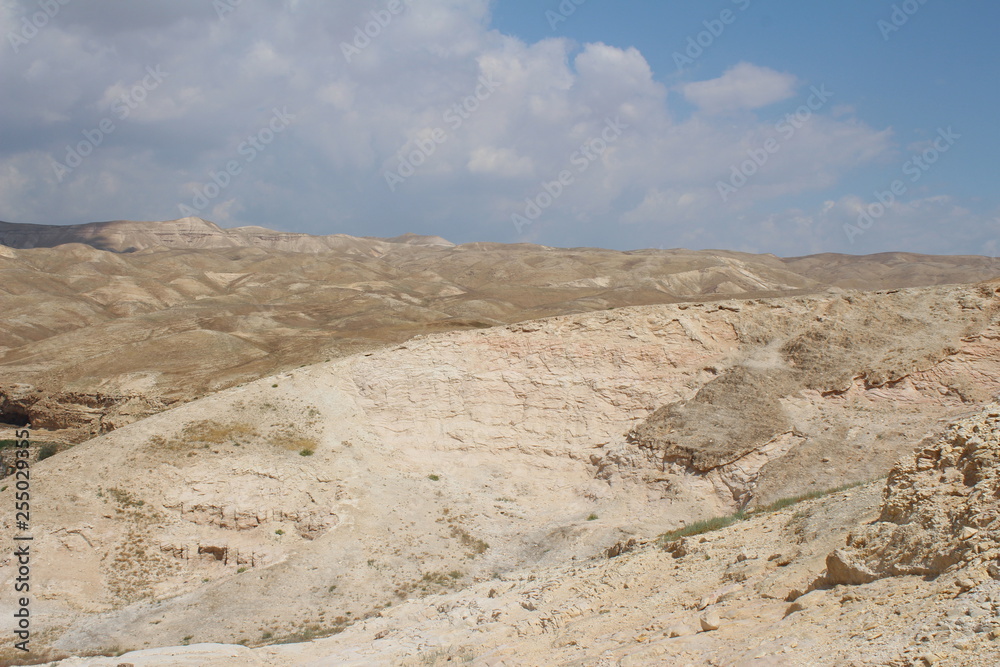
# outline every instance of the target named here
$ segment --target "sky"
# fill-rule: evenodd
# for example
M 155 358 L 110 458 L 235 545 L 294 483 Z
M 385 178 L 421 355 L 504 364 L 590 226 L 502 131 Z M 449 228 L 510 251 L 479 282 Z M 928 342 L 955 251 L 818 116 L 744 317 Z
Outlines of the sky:
M 728 249 L 791 256 L 828 252 L 860 254 L 888 251 L 1000 255 L 1000 190 L 994 182 L 1000 136 L 997 127 L 1000 4 L 957 0 L 840 0 L 830 3 L 754 0 L 701 1 L 502 0 L 0 0 L 0 87 L 0 221 L 49 224 L 201 217 L 225 227 L 256 225 L 284 231 L 388 237 L 409 232 L 442 236 L 454 242 L 527 242 L 564 247 Z

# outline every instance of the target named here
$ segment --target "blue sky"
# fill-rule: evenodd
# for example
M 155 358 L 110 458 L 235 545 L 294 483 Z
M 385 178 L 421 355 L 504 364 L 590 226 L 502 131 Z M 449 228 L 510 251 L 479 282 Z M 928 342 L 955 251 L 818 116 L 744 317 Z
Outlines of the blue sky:
M 53 224 L 115 219 L 166 220 L 194 214 L 226 226 L 253 225 L 319 234 L 390 236 L 410 231 L 465 241 L 533 242 L 556 246 L 727 248 L 784 255 L 897 251 L 1000 255 L 1000 203 L 993 181 L 998 143 L 995 25 L 1000 24 L 1000 5 L 969 2 L 849 0 L 830 4 L 723 0 L 698 3 L 494 0 L 288 0 L 269 3 L 193 0 L 57 4 L 32 0 L 0 0 L 0 82 L 9 93 L 0 114 L 0 220 Z

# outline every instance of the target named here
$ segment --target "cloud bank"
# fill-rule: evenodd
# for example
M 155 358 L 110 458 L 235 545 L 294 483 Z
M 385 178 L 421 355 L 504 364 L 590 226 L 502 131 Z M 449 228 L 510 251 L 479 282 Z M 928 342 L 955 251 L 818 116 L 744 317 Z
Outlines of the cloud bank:
M 424 0 L 243 2 L 236 0 L 151 2 L 105 1 L 98 5 L 52 0 L 59 10 L 29 37 L 26 25 L 41 10 L 34 0 L 6 0 L 0 13 L 0 33 L 7 36 L 0 74 L 7 100 L 0 110 L 0 218 L 21 222 L 64 223 L 118 218 L 169 219 L 192 213 L 226 226 L 254 224 L 299 231 L 389 236 L 408 231 L 438 234 L 456 240 L 532 241 L 558 245 L 731 247 L 792 254 L 823 250 L 867 251 L 906 216 L 962 216 L 944 203 L 910 204 L 852 243 L 842 231 L 856 204 L 847 199 L 803 211 L 788 205 L 794 198 L 824 192 L 853 170 L 892 156 L 892 131 L 866 125 L 832 92 L 818 103 L 816 83 L 750 63 L 737 63 L 717 78 L 666 86 L 637 49 L 551 38 L 529 43 L 490 28 L 490 3 L 485 0 Z M 747 178 L 724 198 L 719 189 L 742 173 Z

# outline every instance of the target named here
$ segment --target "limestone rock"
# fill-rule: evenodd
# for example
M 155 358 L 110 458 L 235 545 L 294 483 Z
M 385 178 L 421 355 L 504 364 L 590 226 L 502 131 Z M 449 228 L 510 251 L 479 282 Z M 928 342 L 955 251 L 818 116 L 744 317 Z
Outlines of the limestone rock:
M 722 622 L 717 612 L 713 611 L 708 611 L 700 616 L 699 623 L 702 630 L 707 632 L 717 630 L 721 627 Z
M 1000 486 L 1000 418 L 997 405 L 992 405 L 976 415 L 956 422 L 936 441 L 920 446 L 913 455 L 896 466 L 889 475 L 880 516 L 877 522 L 854 531 L 849 535 L 846 547 L 832 552 L 827 558 L 826 584 L 864 584 L 887 576 L 908 575 L 937 576 L 951 568 L 964 566 L 978 553 L 996 547 L 1000 541 L 1000 500 L 996 491 Z
M 684 624 L 676 624 L 668 628 L 665 633 L 665 636 L 672 638 L 683 637 L 695 634 L 697 633 L 691 626 Z

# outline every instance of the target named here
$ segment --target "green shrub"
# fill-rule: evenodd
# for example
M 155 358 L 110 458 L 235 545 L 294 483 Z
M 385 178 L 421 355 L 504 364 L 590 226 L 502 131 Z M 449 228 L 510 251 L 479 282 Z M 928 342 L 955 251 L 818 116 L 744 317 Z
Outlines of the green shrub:
M 40 461 L 49 458 L 54 455 L 58 452 L 58 446 L 52 443 L 47 443 L 42 445 L 39 451 L 39 455 L 38 460 Z
M 431 474 L 427 477 L 432 481 L 439 481 L 440 479 L 439 475 L 435 474 Z
M 591 513 L 587 518 L 588 521 L 591 521 L 596 520 L 600 517 L 595 513 Z
M 302 456 L 311 456 L 314 454 L 314 450 L 307 448 L 303 449 L 298 453 Z
M 695 522 L 676 530 L 667 532 L 661 535 L 659 539 L 664 543 L 683 537 L 698 535 L 727 527 L 745 519 L 747 515 L 743 512 L 738 512 L 732 515 L 721 517 L 716 517 L 709 519 Z

